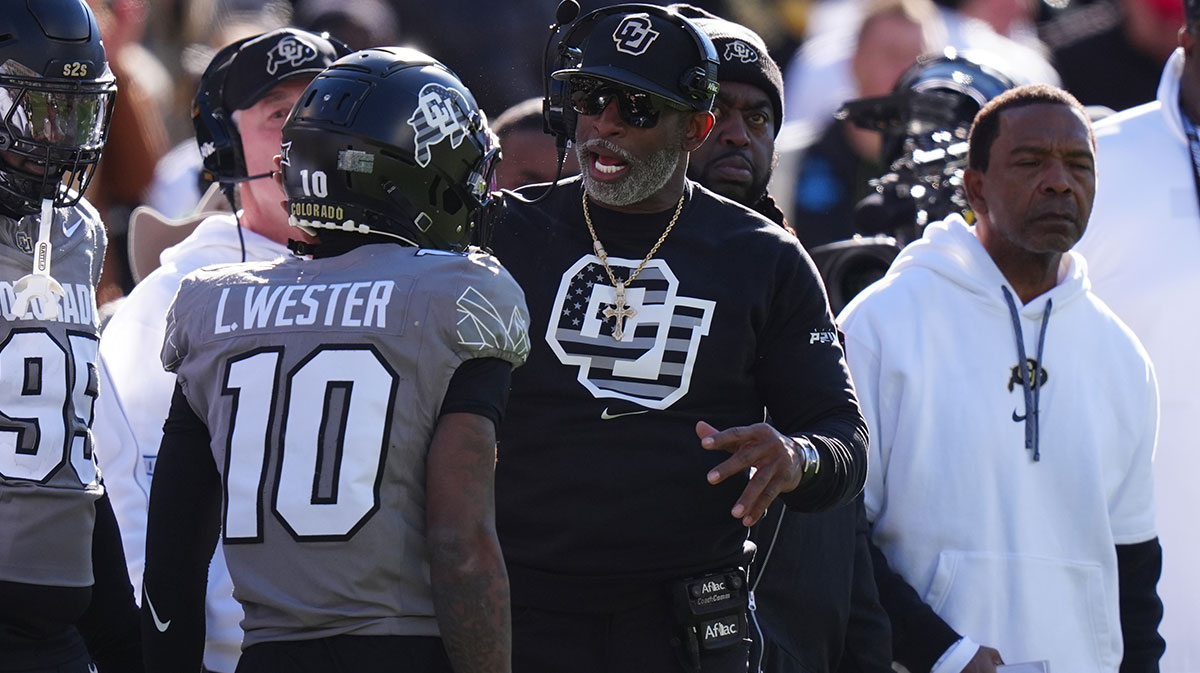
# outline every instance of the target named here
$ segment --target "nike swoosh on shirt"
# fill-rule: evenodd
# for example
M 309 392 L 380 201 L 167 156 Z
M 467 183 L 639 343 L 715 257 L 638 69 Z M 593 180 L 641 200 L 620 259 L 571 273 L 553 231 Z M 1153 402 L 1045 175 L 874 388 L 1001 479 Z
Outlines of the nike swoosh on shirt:
M 600 416 L 602 420 L 609 420 L 625 416 L 635 415 L 647 413 L 650 410 L 644 410 L 625 412 L 613 414 L 609 414 L 608 408 L 605 408 L 602 412 Z
M 64 220 L 62 227 L 63 232 L 67 237 L 71 237 L 78 228 L 82 223 L 82 220 L 76 220 L 69 228 Z
M 146 604 L 149 608 L 155 626 L 160 633 L 165 633 L 168 629 L 172 620 L 161 621 L 148 594 L 148 590 L 143 586 L 143 593 Z
M 1024 415 L 1018 415 L 1017 411 L 1014 409 L 1012 413 L 1012 420 L 1019 423 L 1025 420 L 1026 416 Z

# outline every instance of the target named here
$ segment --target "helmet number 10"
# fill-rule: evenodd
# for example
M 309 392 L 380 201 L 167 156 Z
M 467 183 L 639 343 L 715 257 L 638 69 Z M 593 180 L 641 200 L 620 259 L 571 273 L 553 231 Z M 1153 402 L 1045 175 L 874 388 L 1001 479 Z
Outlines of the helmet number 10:
M 327 182 L 327 177 L 325 172 L 319 170 L 315 171 L 301 170 L 300 173 L 303 191 L 305 196 L 314 196 L 322 199 L 328 195 Z

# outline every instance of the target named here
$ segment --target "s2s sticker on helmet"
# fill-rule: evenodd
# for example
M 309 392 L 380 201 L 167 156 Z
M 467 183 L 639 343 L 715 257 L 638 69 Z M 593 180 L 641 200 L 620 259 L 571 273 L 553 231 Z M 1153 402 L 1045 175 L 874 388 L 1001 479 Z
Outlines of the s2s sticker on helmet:
M 461 92 L 435 83 L 429 83 L 423 86 L 419 94 L 417 108 L 407 122 L 416 131 L 414 159 L 422 167 L 426 167 L 431 159 L 431 148 L 449 137 L 452 147 L 457 148 L 468 133 L 469 121 L 467 113 L 469 105 Z

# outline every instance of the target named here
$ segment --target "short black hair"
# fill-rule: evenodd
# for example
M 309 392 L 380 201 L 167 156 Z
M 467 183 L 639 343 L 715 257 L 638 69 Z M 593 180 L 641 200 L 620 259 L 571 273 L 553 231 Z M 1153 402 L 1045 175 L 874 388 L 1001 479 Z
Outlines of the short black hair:
M 1078 111 L 1085 120 L 1089 119 L 1086 109 L 1073 95 L 1058 87 L 1044 84 L 1030 84 L 1009 89 L 987 102 L 974 118 L 970 131 L 968 142 L 968 168 L 986 172 L 989 164 L 991 147 L 999 133 L 1000 113 L 1006 110 L 1038 104 L 1052 104 L 1065 105 Z M 1095 138 L 1090 122 L 1087 126 L 1090 144 L 1095 148 Z

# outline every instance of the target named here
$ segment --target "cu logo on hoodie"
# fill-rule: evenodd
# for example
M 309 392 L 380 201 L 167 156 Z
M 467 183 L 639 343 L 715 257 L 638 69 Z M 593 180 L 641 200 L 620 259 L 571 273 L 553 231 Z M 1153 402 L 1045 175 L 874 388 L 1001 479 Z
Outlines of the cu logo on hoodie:
M 1030 388 L 1039 387 L 1043 387 L 1048 379 L 1048 373 L 1044 368 L 1040 367 L 1038 362 L 1033 358 L 1027 358 L 1025 368 L 1025 380 L 1030 381 Z M 1012 366 L 1010 379 L 1007 385 L 1008 390 L 1012 392 L 1015 387 L 1023 387 L 1022 376 L 1020 369 L 1020 364 Z
M 653 30 L 651 21 L 648 15 L 632 15 L 624 18 L 613 33 L 613 38 L 616 48 L 620 52 L 636 56 L 642 55 L 660 34 L 658 31 Z
M 266 70 L 268 74 L 274 76 L 280 65 L 289 64 L 292 68 L 296 68 L 303 64 L 316 59 L 318 55 L 316 49 L 291 36 L 285 36 L 276 43 L 267 54 L 267 63 Z

